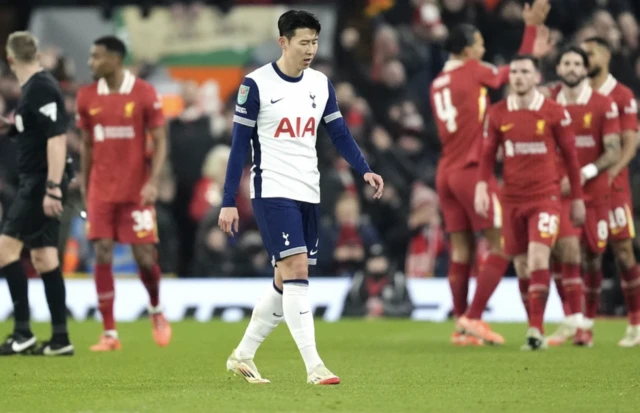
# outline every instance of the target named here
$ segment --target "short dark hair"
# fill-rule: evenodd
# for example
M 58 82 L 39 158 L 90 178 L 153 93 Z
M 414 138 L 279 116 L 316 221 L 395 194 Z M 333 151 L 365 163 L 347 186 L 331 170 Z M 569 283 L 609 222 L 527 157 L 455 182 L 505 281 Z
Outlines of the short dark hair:
M 589 61 L 587 53 L 582 49 L 574 45 L 573 46 L 565 47 L 559 55 L 557 60 L 556 65 L 559 65 L 564 55 L 568 54 L 569 53 L 574 53 L 580 55 L 583 61 L 584 66 L 588 69 L 589 67 Z
M 127 54 L 127 49 L 123 41 L 118 38 L 119 37 L 109 35 L 111 36 L 104 36 L 99 38 L 94 41 L 94 45 L 99 46 L 103 46 L 107 51 L 115 53 L 119 55 L 123 60 Z
M 460 54 L 466 48 L 472 46 L 475 41 L 474 34 L 479 31 L 474 25 L 463 23 L 455 26 L 449 34 L 444 46 L 446 51 L 453 54 Z
M 534 56 L 530 54 L 518 54 L 511 59 L 511 62 L 521 61 L 525 61 L 527 60 L 532 62 L 536 70 L 539 70 L 539 60 Z
M 595 43 L 611 52 L 612 51 L 612 47 L 610 43 L 605 39 L 603 37 L 597 36 L 593 36 L 584 40 L 583 43 Z
M 302 10 L 289 10 L 280 16 L 278 22 L 279 35 L 291 39 L 295 34 L 296 29 L 305 29 L 305 28 L 313 30 L 319 35 L 321 30 L 321 24 L 317 17 L 312 13 Z

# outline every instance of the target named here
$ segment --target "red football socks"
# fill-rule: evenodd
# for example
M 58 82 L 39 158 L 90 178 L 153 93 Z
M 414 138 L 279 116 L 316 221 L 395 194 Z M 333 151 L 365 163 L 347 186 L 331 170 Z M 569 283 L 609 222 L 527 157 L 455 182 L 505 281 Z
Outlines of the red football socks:
M 476 291 L 467 316 L 472 319 L 480 319 L 485 309 L 490 298 L 499 284 L 509 265 L 510 261 L 499 255 L 494 254 L 490 254 L 487 258 L 478 275 Z
M 115 330 L 115 325 L 113 308 L 115 296 L 114 281 L 111 264 L 96 264 L 95 269 L 95 279 L 98 301 L 99 310 L 102 316 L 104 331 Z
M 521 296 L 522 301 L 526 311 L 528 320 L 530 317 L 529 293 L 528 292 L 530 283 L 530 279 L 526 278 L 518 278 L 519 288 Z
M 156 262 L 150 269 L 144 269 L 140 268 L 139 271 L 140 278 L 148 292 L 150 299 L 150 304 L 154 307 L 158 306 L 159 302 L 159 287 L 161 276 L 161 271 L 159 266 Z
M 623 271 L 621 283 L 630 325 L 640 325 L 640 268 L 636 265 L 629 270 Z
M 603 277 L 602 271 L 596 271 L 598 272 L 584 274 L 584 281 L 585 317 L 591 319 L 595 318 L 599 305 L 601 288 Z
M 531 271 L 531 281 L 529 287 L 529 294 L 530 312 L 529 323 L 530 327 L 538 329 L 543 334 L 543 326 L 544 314 L 550 286 L 550 272 L 548 269 Z
M 452 294 L 454 307 L 453 311 L 456 318 L 462 316 L 467 310 L 467 304 L 468 289 L 470 274 L 470 266 L 466 264 L 451 262 L 449 268 L 448 278 Z
M 566 304 L 565 315 L 571 315 L 583 312 L 583 292 L 581 274 L 581 268 L 580 264 L 563 264 L 562 269 L 562 281 L 561 283 L 563 287 L 564 293 L 563 308 Z
M 564 287 L 562 284 L 563 270 L 563 265 L 561 262 L 553 261 L 551 265 L 551 276 L 554 281 L 558 294 L 562 303 L 563 309 L 565 316 L 571 315 L 571 311 L 568 303 L 566 299 Z

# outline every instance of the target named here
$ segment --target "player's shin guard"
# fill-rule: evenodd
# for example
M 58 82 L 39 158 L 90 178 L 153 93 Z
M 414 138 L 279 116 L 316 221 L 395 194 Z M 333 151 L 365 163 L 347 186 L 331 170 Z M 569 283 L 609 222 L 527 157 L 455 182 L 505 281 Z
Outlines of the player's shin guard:
M 558 294 L 560 298 L 565 316 L 571 315 L 571 309 L 567 301 L 564 287 L 562 283 L 563 275 L 563 264 L 557 261 L 553 261 L 551 265 L 551 276 L 554 281 Z
M 274 282 L 272 288 L 271 286 L 267 289 L 254 308 L 250 322 L 240 343 L 236 349 L 236 358 L 243 360 L 252 360 L 257 350 L 266 337 L 274 330 L 283 319 L 283 292 L 278 288 Z
M 6 279 L 10 293 L 14 308 L 14 331 L 19 332 L 26 336 L 31 337 L 32 335 L 30 328 L 30 311 L 28 297 L 28 280 L 24 270 L 20 261 L 15 261 L 0 269 L 0 274 Z
M 594 319 L 596 315 L 599 306 L 600 300 L 601 284 L 602 286 L 603 275 L 601 271 L 594 272 L 586 272 L 584 275 L 584 280 L 585 316 L 588 319 Z
M 629 325 L 634 326 L 640 325 L 640 269 L 637 265 L 623 272 L 621 284 L 627 310 L 629 321 Z
M 530 278 L 518 278 L 519 289 L 524 308 L 527 314 L 527 318 L 530 319 L 530 314 L 531 316 L 530 309 L 529 292 Z
M 448 275 L 448 279 L 453 299 L 453 305 L 454 307 L 453 312 L 455 317 L 459 318 L 466 312 L 468 303 L 467 302 L 470 273 L 470 266 L 467 264 L 452 262 L 450 264 Z
M 308 293 L 309 286 L 307 280 L 299 279 L 297 280 L 288 280 L 284 281 L 283 290 L 283 309 L 284 317 L 291 333 L 299 349 L 308 373 L 317 366 L 324 364 L 318 354 L 316 347 L 313 315 L 309 304 Z
M 114 281 L 111 264 L 96 264 L 95 269 L 95 279 L 98 298 L 98 305 L 103 321 L 103 327 L 105 332 L 110 331 L 115 331 L 115 323 L 113 309 L 115 296 Z
M 563 301 L 563 308 L 566 301 L 565 315 L 567 316 L 577 314 L 582 314 L 583 310 L 583 292 L 581 274 L 581 266 L 578 264 L 563 264 L 562 269 L 562 282 L 561 282 L 564 292 L 565 299 Z
M 157 307 L 159 304 L 159 289 L 161 277 L 161 271 L 159 266 L 156 262 L 155 264 L 149 268 L 139 268 L 139 274 L 140 278 L 144 285 L 149 295 L 150 301 L 150 305 L 153 307 Z
M 490 298 L 499 284 L 509 265 L 510 261 L 499 255 L 491 253 L 487 258 L 478 275 L 476 291 L 467 316 L 472 319 L 480 319 L 485 309 Z
M 53 340 L 59 343 L 68 344 L 67 318 L 66 299 L 66 290 L 62 273 L 60 267 L 51 271 L 41 274 L 44 286 L 47 301 L 51 317 Z
M 544 314 L 550 286 L 550 273 L 548 269 L 531 271 L 531 281 L 529 287 L 529 293 L 530 311 L 529 324 L 531 328 L 537 328 L 543 334 L 543 328 Z

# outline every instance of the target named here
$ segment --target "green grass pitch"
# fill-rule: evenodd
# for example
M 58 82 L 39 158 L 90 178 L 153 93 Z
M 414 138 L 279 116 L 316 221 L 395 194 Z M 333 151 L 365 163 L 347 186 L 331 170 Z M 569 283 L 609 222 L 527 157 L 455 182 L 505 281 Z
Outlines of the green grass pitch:
M 341 386 L 315 387 L 307 384 L 303 363 L 285 325 L 280 326 L 258 352 L 256 362 L 263 375 L 273 382 L 267 385 L 252 386 L 225 371 L 225 360 L 243 332 L 247 322 L 232 324 L 187 321 L 173 324 L 174 340 L 168 348 L 159 348 L 152 342 L 150 325 L 146 322 L 119 324 L 123 351 L 105 354 L 91 354 L 87 348 L 99 337 L 100 325 L 94 322 L 74 323 L 70 327 L 77 354 L 70 358 L 43 358 L 19 356 L 0 359 L 0 412 L 72 412 L 93 413 L 192 412 L 268 413 L 345 412 L 352 413 L 395 412 L 480 413 L 486 412 L 543 413 L 555 412 L 640 413 L 640 348 L 622 349 L 615 347 L 625 328 L 623 321 L 598 321 L 595 332 L 596 346 L 590 349 L 567 346 L 542 352 L 520 352 L 519 347 L 524 341 L 525 325 L 497 324 L 494 328 L 505 335 L 507 343 L 504 347 L 456 348 L 448 343 L 452 323 L 439 324 L 404 321 L 352 321 L 330 324 L 318 323 L 316 334 L 320 353 L 328 367 L 342 378 Z M 48 325 L 39 324 L 34 328 L 40 339 L 49 336 Z M 9 332 L 11 323 L 0 323 L 0 332 Z

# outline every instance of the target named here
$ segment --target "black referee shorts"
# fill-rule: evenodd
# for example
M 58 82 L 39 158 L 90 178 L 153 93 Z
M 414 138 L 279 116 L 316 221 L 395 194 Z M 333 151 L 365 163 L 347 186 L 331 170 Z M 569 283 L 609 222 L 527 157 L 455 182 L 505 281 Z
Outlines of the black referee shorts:
M 47 175 L 21 175 L 19 183 L 19 187 L 15 198 L 5 215 L 5 219 L 2 223 L 2 234 L 21 240 L 27 248 L 32 249 L 47 247 L 57 247 L 60 229 L 60 222 L 58 218 L 50 218 L 44 214 L 43 205 L 43 200 L 46 190 Z M 63 194 L 65 191 L 67 185 L 63 185 Z

